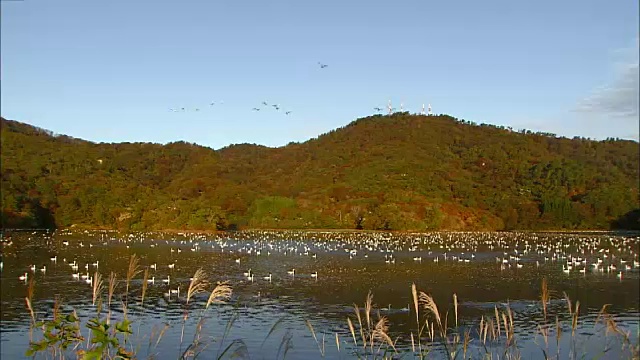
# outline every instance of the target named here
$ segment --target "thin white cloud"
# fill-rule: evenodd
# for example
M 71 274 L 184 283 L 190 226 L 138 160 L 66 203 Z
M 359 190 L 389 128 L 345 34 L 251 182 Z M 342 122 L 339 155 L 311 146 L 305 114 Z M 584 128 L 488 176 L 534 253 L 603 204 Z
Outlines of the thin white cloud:
M 578 104 L 577 111 L 582 113 L 586 113 L 592 115 L 596 118 L 608 119 L 617 118 L 626 122 L 629 121 L 637 122 L 640 113 L 639 108 L 640 84 L 639 78 L 638 41 L 636 40 L 635 46 L 627 52 L 627 61 L 621 64 L 616 67 L 616 79 L 611 83 L 595 90 L 591 95 L 584 99 Z

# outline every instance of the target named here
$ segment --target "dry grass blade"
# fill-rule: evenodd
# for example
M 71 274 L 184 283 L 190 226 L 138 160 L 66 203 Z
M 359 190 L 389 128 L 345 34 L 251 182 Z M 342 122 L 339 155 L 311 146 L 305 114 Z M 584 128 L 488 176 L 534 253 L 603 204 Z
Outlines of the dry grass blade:
M 413 332 L 411 332 L 410 335 L 412 350 L 413 354 L 414 353 L 416 352 L 415 343 Z
M 267 340 L 279 326 L 286 318 L 286 316 L 283 316 L 276 321 L 267 334 L 264 339 L 261 345 L 261 349 L 264 345 L 264 344 Z
M 563 293 L 564 297 L 568 307 L 569 315 L 572 316 L 573 316 L 572 305 L 571 301 L 567 294 L 565 293 Z
M 514 329 L 513 318 L 513 312 L 510 307 L 509 305 L 507 308 L 507 312 L 509 319 L 510 328 L 513 329 Z
M 597 325 L 601 317 L 604 319 L 607 315 L 608 315 L 606 309 L 612 304 L 604 304 L 601 309 L 597 316 L 594 325 L 594 329 Z
M 577 301 L 575 307 L 572 319 L 572 335 L 575 335 L 575 332 L 577 328 L 578 320 L 579 313 L 580 303 L 581 302 Z
M 31 323 L 29 329 L 29 342 L 33 341 L 33 329 L 36 323 L 35 314 L 32 306 L 32 302 L 31 302 L 33 297 L 35 284 L 35 280 L 31 277 L 29 284 L 29 286 L 27 290 L 27 297 L 25 297 L 26 306 L 30 313 L 31 321 Z
M 504 312 L 501 313 L 501 314 L 504 325 L 505 337 L 506 335 L 508 340 L 509 338 L 509 334 L 510 334 L 507 320 L 506 316 Z
M 215 288 L 212 291 L 209 297 L 205 308 L 207 308 L 213 303 L 219 303 L 227 301 L 231 298 L 232 292 L 232 288 L 227 281 L 223 282 L 219 282 Z
M 490 322 L 489 321 L 485 323 L 484 329 L 484 333 L 482 337 L 482 340 L 483 344 L 486 344 L 486 340 L 488 332 Z
M 155 347 L 157 347 L 157 346 L 165 333 L 169 328 L 170 326 L 169 324 L 165 324 L 164 328 L 163 328 L 158 336 L 158 337 L 155 343 Z
M 420 354 L 421 358 L 422 356 L 422 346 L 420 340 L 422 333 L 422 329 L 420 325 L 419 312 L 419 299 L 417 289 L 415 283 L 412 283 L 411 289 L 412 291 L 412 296 L 414 305 L 414 309 L 416 318 L 416 324 L 418 332 L 417 334 L 418 342 L 418 347 Z M 415 348 L 413 345 L 413 333 L 412 336 L 412 347 L 414 352 L 415 352 Z
M 465 359 L 468 357 L 466 356 L 468 349 L 468 347 L 471 341 L 470 330 L 469 328 L 464 334 L 463 351 L 463 359 Z
M 282 359 L 285 359 L 287 353 L 291 347 L 291 341 L 293 337 L 293 336 L 289 330 L 287 330 L 287 331 L 283 337 L 278 348 L 278 351 L 275 358 L 277 359 L 279 356 L 282 351 L 283 355 Z
M 31 303 L 31 299 L 30 301 L 29 297 L 25 297 L 26 306 L 30 313 L 32 324 L 32 325 L 35 324 L 35 316 Z
M 36 320 L 35 319 L 35 315 L 32 306 L 32 301 L 35 289 L 35 279 L 32 277 L 29 281 L 29 285 L 27 289 L 27 297 L 25 298 L 26 304 L 31 316 L 32 324 L 35 324 Z
M 395 350 L 396 350 L 393 342 L 391 338 L 387 334 L 389 326 L 388 325 L 388 321 L 386 317 L 381 317 L 378 321 L 375 326 L 375 328 L 372 334 L 372 343 L 373 339 L 377 339 L 381 340 L 385 342 Z
M 416 323 L 418 324 L 420 323 L 419 318 L 419 310 L 418 312 L 419 307 L 419 303 L 417 289 L 415 283 L 413 283 L 411 289 L 412 289 L 412 293 L 414 304 L 414 308 L 416 316 Z
M 133 278 L 140 272 L 138 262 L 139 264 L 139 261 L 136 254 L 133 254 L 130 258 L 129 266 L 128 268 L 126 282 L 126 299 L 128 303 L 128 298 L 130 283 Z
M 110 324 L 111 310 L 111 306 L 113 295 L 115 291 L 117 284 L 116 276 L 115 272 L 112 271 L 110 274 L 108 288 L 108 305 L 107 324 Z
M 108 298 L 108 303 L 109 307 L 111 306 L 112 298 L 114 293 L 117 286 L 117 281 L 115 272 L 111 271 L 109 279 Z
M 147 268 L 145 268 L 142 285 L 141 302 L 141 307 L 144 303 L 144 299 L 146 294 L 146 292 L 148 285 L 148 281 L 149 269 Z
M 548 348 L 548 335 L 549 331 L 547 327 L 543 327 L 542 325 L 538 325 L 538 328 L 539 332 L 542 336 L 546 347 Z
M 543 309 L 543 313 L 546 321 L 547 313 L 547 305 L 550 299 L 549 294 L 546 277 L 542 279 L 541 296 L 541 300 Z
M 324 357 L 324 351 L 323 346 L 321 346 L 317 338 L 316 334 L 312 325 L 310 321 L 307 319 L 305 322 L 308 328 L 311 332 L 313 337 L 316 342 L 321 353 L 322 357 Z
M 204 270 L 201 268 L 195 271 L 195 273 L 193 277 L 190 282 L 187 293 L 186 304 L 188 304 L 192 296 L 205 291 L 205 289 L 208 284 L 206 277 L 207 276 Z
M 130 260 L 127 274 L 127 278 L 130 279 L 134 278 L 140 271 L 139 268 L 139 260 L 136 254 L 133 254 L 130 258 Z
M 432 297 L 423 292 L 420 292 L 419 299 L 420 303 L 423 305 L 424 309 L 430 311 L 434 316 L 440 328 L 442 327 L 442 325 L 440 315 L 436 304 Z
M 499 337 L 501 333 L 500 323 L 500 319 L 499 314 L 497 308 L 498 307 L 494 305 L 495 319 L 497 326 L 497 336 Z
M 365 303 L 365 314 L 367 326 L 368 329 L 371 330 L 371 316 L 370 318 L 371 313 L 373 297 L 373 295 L 369 290 Z
M 96 305 L 96 301 L 100 298 L 103 288 L 103 283 L 101 274 L 96 271 L 94 275 L 93 282 L 93 302 L 92 302 L 94 306 Z
M 365 339 L 364 329 L 362 323 L 362 318 L 361 316 L 359 307 L 355 304 L 354 305 L 354 311 L 356 314 L 358 320 L 359 326 L 359 330 L 361 337 L 362 343 L 363 341 L 363 346 L 366 347 L 367 341 L 366 337 Z
M 351 332 L 354 343 L 354 346 L 358 347 L 357 346 L 357 342 L 355 334 L 355 330 L 352 322 L 350 318 L 348 317 L 347 316 L 347 321 L 349 328 L 350 332 Z
M 453 297 L 454 305 L 455 319 L 456 329 L 458 326 L 458 305 L 457 296 L 454 292 Z

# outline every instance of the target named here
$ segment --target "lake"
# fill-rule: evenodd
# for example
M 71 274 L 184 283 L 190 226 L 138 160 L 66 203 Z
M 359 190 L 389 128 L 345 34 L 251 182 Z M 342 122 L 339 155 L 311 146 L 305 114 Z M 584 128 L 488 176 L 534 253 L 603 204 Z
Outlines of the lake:
M 103 281 L 101 318 L 105 318 L 110 307 L 112 323 L 124 319 L 123 302 L 133 333 L 127 338 L 127 349 L 133 349 L 139 358 L 179 358 L 196 338 L 201 358 L 238 357 L 256 359 L 287 359 L 375 357 L 418 358 L 417 352 L 428 350 L 427 358 L 447 358 L 458 333 L 459 353 L 476 359 L 487 354 L 502 358 L 505 352 L 528 358 L 545 358 L 545 353 L 562 358 L 579 357 L 630 358 L 639 341 L 639 238 L 638 234 L 588 233 L 423 233 L 267 231 L 249 231 L 215 234 L 173 233 L 120 233 L 108 231 L 62 231 L 54 232 L 5 232 L 2 239 L 1 310 L 1 358 L 24 358 L 29 345 L 31 316 L 25 301 L 31 279 L 35 279 L 31 301 L 36 321 L 52 319 L 54 304 L 58 298 L 62 314 L 77 310 L 85 350 L 89 333 L 85 322 L 96 316 L 91 280 L 98 271 Z M 436 317 L 425 308 L 426 298 L 421 299 L 417 320 L 411 284 L 434 300 L 448 334 L 440 338 Z M 213 302 L 205 309 L 212 288 L 224 280 L 233 288 L 229 300 Z M 190 278 L 201 268 L 209 285 L 186 301 Z M 138 270 L 126 291 L 126 277 L 133 254 L 138 258 Z M 109 274 L 114 273 L 118 282 L 109 308 L 108 303 Z M 551 296 L 544 311 L 541 299 L 543 278 Z M 373 295 L 369 312 L 371 327 L 367 326 L 365 304 L 369 291 Z M 42 329 L 33 329 L 33 340 L 42 340 Z M 363 347 L 363 336 L 374 339 L 374 346 Z M 143 300 L 142 293 L 145 269 L 149 275 Z M 574 325 L 572 313 L 580 302 Z M 571 300 L 572 312 L 568 307 L 565 295 Z M 359 306 L 360 322 L 353 307 Z M 430 325 L 419 332 L 426 319 Z

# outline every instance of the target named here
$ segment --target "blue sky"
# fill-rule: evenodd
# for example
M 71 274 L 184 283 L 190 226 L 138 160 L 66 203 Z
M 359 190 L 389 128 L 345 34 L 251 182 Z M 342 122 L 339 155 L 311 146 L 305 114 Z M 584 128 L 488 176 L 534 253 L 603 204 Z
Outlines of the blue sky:
M 143 141 L 163 143 L 184 140 L 215 148 L 246 142 L 280 147 L 291 141 L 303 141 L 372 113 L 375 106 L 385 107 L 388 100 L 416 113 L 424 103 L 431 103 L 434 111 L 473 121 L 551 132 L 567 136 L 638 138 L 638 2 L 613 0 L 510 1 L 316 1 L 286 0 L 132 1 L 2 0 L 1 5 L 1 114 L 6 118 L 19 120 L 60 133 L 99 142 Z M 263 101 L 280 104 L 280 112 L 271 107 L 255 112 Z M 169 108 L 186 108 L 185 112 L 169 112 Z M 318 61 L 329 66 L 321 70 Z

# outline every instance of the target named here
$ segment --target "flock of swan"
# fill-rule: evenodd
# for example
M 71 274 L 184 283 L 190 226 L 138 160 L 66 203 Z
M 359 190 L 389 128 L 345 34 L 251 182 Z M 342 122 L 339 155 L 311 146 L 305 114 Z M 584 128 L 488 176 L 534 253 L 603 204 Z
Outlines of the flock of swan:
M 31 276 L 46 276 L 49 267 L 61 265 L 69 267 L 71 279 L 93 284 L 93 273 L 100 270 L 100 261 L 77 255 L 81 249 L 105 246 L 124 246 L 144 254 L 146 248 L 164 252 L 167 263 L 140 263 L 141 267 L 150 270 L 149 285 L 179 286 L 169 290 L 165 295 L 180 295 L 180 282 L 186 280 L 172 275 L 183 252 L 209 252 L 226 254 L 229 270 L 237 271 L 250 257 L 289 256 L 308 257 L 312 259 L 329 256 L 341 258 L 345 261 L 358 260 L 380 262 L 393 266 L 397 263 L 421 263 L 432 262 L 434 266 L 442 262 L 453 263 L 494 262 L 501 271 L 521 269 L 525 267 L 553 266 L 565 274 L 614 274 L 621 280 L 628 274 L 640 270 L 639 254 L 640 238 L 636 235 L 621 236 L 604 233 L 587 235 L 578 233 L 555 234 L 547 233 L 434 232 L 430 233 L 352 232 L 260 231 L 247 231 L 214 234 L 146 232 L 123 234 L 106 231 L 79 231 L 64 230 L 50 233 L 44 237 L 52 252 L 48 264 L 30 264 L 17 279 L 26 284 Z M 271 272 L 259 274 L 246 267 L 238 281 L 249 283 L 261 281 L 271 284 L 279 276 Z M 293 267 L 281 272 L 281 278 L 318 280 L 318 270 L 302 274 Z M 10 254 L 14 245 L 11 236 L 3 236 L 2 243 L 3 258 Z M 0 272 L 4 265 L 4 259 L 0 263 Z M 169 274 L 161 275 L 162 268 Z

